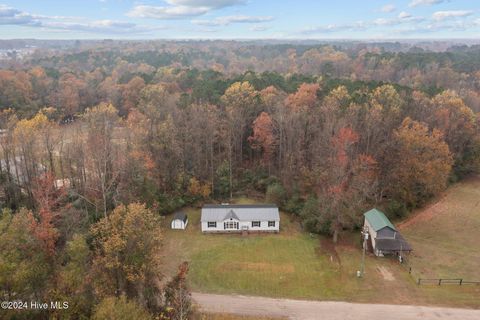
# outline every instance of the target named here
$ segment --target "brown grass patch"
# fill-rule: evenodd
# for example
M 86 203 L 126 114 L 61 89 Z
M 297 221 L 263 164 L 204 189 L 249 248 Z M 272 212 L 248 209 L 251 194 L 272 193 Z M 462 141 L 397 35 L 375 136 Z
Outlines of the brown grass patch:
M 341 266 L 341 260 L 336 249 L 335 245 L 331 239 L 322 237 L 320 240 L 320 246 L 317 248 L 316 253 L 321 256 L 322 255 L 327 255 L 330 257 L 330 261 Z
M 270 263 L 256 262 L 232 262 L 219 265 L 218 268 L 220 270 L 243 271 L 265 272 L 280 273 L 291 273 L 295 272 L 295 268 L 292 264 L 288 264 L 274 265 Z

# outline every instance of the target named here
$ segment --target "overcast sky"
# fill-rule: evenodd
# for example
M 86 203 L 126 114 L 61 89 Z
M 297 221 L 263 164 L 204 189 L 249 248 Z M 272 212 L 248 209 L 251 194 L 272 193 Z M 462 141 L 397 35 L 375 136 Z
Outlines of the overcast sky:
M 120 39 L 185 38 L 211 38 L 234 39 L 259 38 L 296 39 L 356 39 L 471 38 L 478 39 L 480 34 L 480 0 L 407 0 L 403 1 L 353 0 L 167 0 L 160 1 L 98 0 L 65 1 L 55 0 L 25 0 L 0 1 L 0 39 L 23 38 L 62 39 L 93 39 L 116 38 Z

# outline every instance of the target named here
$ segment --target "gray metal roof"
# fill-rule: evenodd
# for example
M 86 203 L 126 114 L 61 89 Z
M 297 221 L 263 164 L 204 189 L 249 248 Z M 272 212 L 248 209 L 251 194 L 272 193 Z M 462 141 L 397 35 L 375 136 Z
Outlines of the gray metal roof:
M 229 219 L 233 219 L 240 220 L 240 219 L 233 210 L 232 208 L 227 214 L 224 219 L 225 220 Z
M 206 204 L 202 207 L 205 208 L 275 208 L 279 209 L 278 208 L 275 204 Z
M 184 222 L 185 222 L 189 219 L 188 218 L 185 212 L 181 211 L 177 212 L 176 212 L 174 216 L 173 220 L 180 220 Z
M 270 204 L 265 204 L 261 205 L 206 205 L 202 208 L 201 219 L 202 222 L 212 221 L 221 221 L 228 220 L 231 218 L 241 221 L 280 221 L 279 211 L 277 206 Z

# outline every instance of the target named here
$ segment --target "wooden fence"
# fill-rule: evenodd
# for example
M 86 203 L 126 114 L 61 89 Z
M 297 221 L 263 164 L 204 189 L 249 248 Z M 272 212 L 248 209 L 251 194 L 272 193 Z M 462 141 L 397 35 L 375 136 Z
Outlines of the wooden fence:
M 480 281 L 469 281 L 462 279 L 453 279 L 433 278 L 435 279 L 429 278 L 431 279 L 418 278 L 417 285 L 423 285 L 421 284 L 432 285 L 446 285 L 450 284 L 459 285 L 480 285 Z

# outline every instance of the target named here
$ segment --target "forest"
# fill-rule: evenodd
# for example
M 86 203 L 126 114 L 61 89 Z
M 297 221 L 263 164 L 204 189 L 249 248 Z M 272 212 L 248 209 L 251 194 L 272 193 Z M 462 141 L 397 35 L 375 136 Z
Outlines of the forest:
M 380 44 L 321 45 L 224 42 L 102 42 L 75 45 L 66 49 L 40 49 L 28 58 L 3 61 L 0 73 L 0 199 L 3 210 L 0 219 L 0 292 L 8 301 L 24 296 L 70 298 L 71 305 L 62 318 L 79 319 L 97 317 L 116 311 L 134 315 L 138 319 L 153 315 L 182 320 L 176 312 L 184 308 L 188 264 L 181 265 L 176 276 L 167 280 L 160 269 L 162 233 L 158 223 L 162 217 L 188 205 L 210 202 L 227 202 L 239 194 L 262 199 L 299 218 L 305 231 L 328 235 L 335 244 L 343 232 L 361 227 L 363 212 L 372 207 L 382 208 L 392 219 L 403 217 L 444 191 L 447 186 L 480 171 L 480 46 L 453 46 L 441 52 L 414 46 L 399 51 Z

